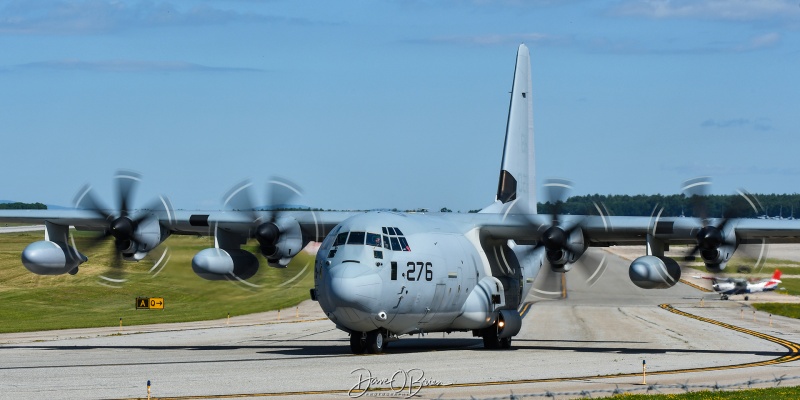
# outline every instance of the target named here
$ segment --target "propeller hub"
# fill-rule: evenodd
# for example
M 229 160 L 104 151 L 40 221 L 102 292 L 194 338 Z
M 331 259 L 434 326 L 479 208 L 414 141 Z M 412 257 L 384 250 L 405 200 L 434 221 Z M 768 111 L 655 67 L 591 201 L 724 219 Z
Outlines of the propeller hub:
M 275 224 L 271 222 L 260 224 L 256 230 L 256 238 L 259 243 L 263 246 L 274 246 L 280 234 L 280 230 Z
M 561 228 L 557 226 L 550 226 L 544 233 L 542 237 L 542 241 L 546 249 L 550 251 L 557 251 L 563 249 L 566 243 L 567 236 L 565 231 Z
M 713 250 L 719 248 L 723 244 L 724 240 L 722 233 L 718 228 L 710 225 L 702 228 L 700 230 L 696 236 L 699 248 L 705 250 Z
M 133 237 L 135 229 L 133 221 L 126 217 L 121 217 L 116 219 L 111 223 L 110 228 L 111 235 L 115 237 L 119 241 L 131 240 Z

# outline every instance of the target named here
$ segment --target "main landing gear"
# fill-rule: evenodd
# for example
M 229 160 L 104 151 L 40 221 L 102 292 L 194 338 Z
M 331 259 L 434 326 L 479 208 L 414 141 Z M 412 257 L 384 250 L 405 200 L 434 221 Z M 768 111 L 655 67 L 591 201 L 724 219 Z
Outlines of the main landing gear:
M 500 338 L 501 327 L 498 326 L 498 322 L 493 323 L 495 324 L 481 330 L 480 335 L 482 337 L 485 350 L 486 349 L 507 349 L 511 347 L 512 337 Z
M 379 354 L 384 351 L 388 343 L 386 334 L 381 330 L 375 330 L 368 332 L 353 332 L 350 336 L 350 343 L 351 351 L 355 354 L 361 354 L 365 353 L 374 354 Z
M 721 296 L 721 300 L 728 300 L 729 298 L 729 296 L 725 294 L 724 294 L 722 295 Z M 749 296 L 747 295 L 746 294 L 743 298 L 744 301 L 748 301 L 749 300 Z

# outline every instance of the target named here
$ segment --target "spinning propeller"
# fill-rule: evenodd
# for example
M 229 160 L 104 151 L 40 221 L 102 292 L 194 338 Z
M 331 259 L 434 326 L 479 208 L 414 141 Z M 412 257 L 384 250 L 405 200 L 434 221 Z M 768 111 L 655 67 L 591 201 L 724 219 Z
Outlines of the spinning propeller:
M 531 251 L 544 251 L 543 263 L 534 283 L 533 290 L 536 296 L 546 298 L 561 298 L 566 295 L 565 278 L 565 273 L 573 269 L 590 287 L 600 278 L 607 267 L 607 260 L 604 253 L 589 251 L 581 228 L 587 217 L 577 218 L 565 218 L 563 214 L 563 207 L 572 188 L 572 182 L 562 179 L 548 179 L 543 186 L 545 199 L 552 207 L 550 224 L 544 232 L 539 242 Z M 603 205 L 595 203 L 595 209 L 604 220 L 607 213 Z
M 722 267 L 714 267 L 721 258 L 720 249 L 730 249 L 731 254 L 737 247 L 750 257 L 756 259 L 756 267 L 760 264 L 765 253 L 766 247 L 765 241 L 761 240 L 759 253 L 758 257 L 752 257 L 751 251 L 746 247 L 739 247 L 739 241 L 730 227 L 732 219 L 747 216 L 751 211 L 759 214 L 761 206 L 757 199 L 751 194 L 744 190 L 738 190 L 739 197 L 734 197 L 725 207 L 720 218 L 713 219 L 709 217 L 709 194 L 711 182 L 710 177 L 700 177 L 685 181 L 683 185 L 682 190 L 692 204 L 694 217 L 700 218 L 701 224 L 695 236 L 697 244 L 685 254 L 684 260 L 689 261 L 694 261 L 699 253 L 707 266 L 713 273 L 715 268 L 721 271 Z M 727 262 L 727 258 L 721 262 Z
M 224 195 L 224 205 L 225 209 L 247 212 L 250 219 L 258 224 L 252 235 L 259 242 L 259 252 L 271 265 L 283 267 L 287 264 L 280 264 L 287 261 L 278 252 L 278 245 L 282 235 L 293 229 L 291 225 L 282 220 L 286 210 L 297 197 L 302 195 L 301 189 L 290 181 L 280 178 L 273 178 L 268 183 L 267 204 L 260 206 L 256 206 L 252 195 L 252 181 L 246 180 L 235 186 Z M 257 211 L 263 208 L 266 212 L 266 217 Z
M 255 238 L 258 243 L 258 253 L 267 260 L 269 266 L 282 269 L 277 275 L 282 282 L 275 287 L 282 287 L 296 283 L 308 273 L 311 263 L 307 262 L 297 273 L 284 269 L 292 258 L 299 252 L 306 243 L 298 221 L 292 217 L 287 210 L 302 193 L 301 189 L 290 181 L 280 178 L 273 178 L 268 183 L 266 204 L 256 206 L 252 192 L 252 181 L 246 180 L 236 185 L 223 196 L 224 209 L 241 212 L 245 219 L 256 227 L 250 231 L 250 237 Z M 257 284 L 246 280 L 255 275 L 258 268 L 259 261 L 247 251 L 239 249 L 240 238 L 234 243 L 227 243 L 231 248 L 226 250 L 229 254 L 246 253 L 252 257 L 256 267 L 243 270 L 244 275 L 236 273 L 227 278 L 246 290 L 265 288 L 263 284 Z M 222 227 L 216 225 L 217 247 L 225 247 L 226 241 L 231 238 Z M 314 233 L 319 236 L 318 227 Z M 236 233 L 231 233 L 238 238 Z
M 132 199 L 137 186 L 141 180 L 141 175 L 132 171 L 121 170 L 114 176 L 118 203 L 116 209 L 109 209 L 99 202 L 93 193 L 91 186 L 85 185 L 74 199 L 75 208 L 84 209 L 92 212 L 104 220 L 106 224 L 101 233 L 82 242 L 88 250 L 92 250 L 105 243 L 109 237 L 113 237 L 115 249 L 108 271 L 100 276 L 102 285 L 118 286 L 125 282 L 122 260 L 139 261 L 165 239 L 169 231 L 162 229 L 157 213 L 166 214 L 168 222 L 172 220 L 172 208 L 168 199 L 162 196 L 152 202 L 146 207 L 137 212 L 134 218 L 131 207 Z M 168 261 L 168 247 L 149 271 L 155 276 L 160 272 Z

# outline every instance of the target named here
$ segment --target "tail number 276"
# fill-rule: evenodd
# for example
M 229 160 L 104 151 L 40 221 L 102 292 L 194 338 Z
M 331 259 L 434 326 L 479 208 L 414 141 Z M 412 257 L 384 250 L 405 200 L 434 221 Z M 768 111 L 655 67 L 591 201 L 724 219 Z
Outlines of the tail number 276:
M 428 281 L 432 281 L 433 277 L 432 264 L 431 262 L 408 262 L 407 265 L 408 269 L 406 275 L 407 280 L 412 281 L 419 281 L 423 280 L 423 272 L 424 274 L 424 280 Z

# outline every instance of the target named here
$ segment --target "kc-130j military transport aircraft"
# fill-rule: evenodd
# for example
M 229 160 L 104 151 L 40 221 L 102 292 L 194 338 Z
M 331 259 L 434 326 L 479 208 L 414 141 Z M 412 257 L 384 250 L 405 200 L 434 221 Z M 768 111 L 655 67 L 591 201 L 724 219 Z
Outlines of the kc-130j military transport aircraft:
M 306 211 L 256 210 L 250 197 L 250 184 L 239 185 L 225 195 L 225 211 L 205 213 L 172 210 L 164 197 L 145 210 L 129 210 L 130 193 L 140 177 L 123 171 L 116 177 L 121 201 L 116 211 L 102 207 L 88 188 L 78 193 L 75 210 L 2 211 L 0 221 L 45 223 L 45 239 L 28 245 L 22 253 L 22 264 L 33 273 L 45 275 L 74 274 L 87 259 L 70 239 L 69 227 L 100 232 L 99 239 L 114 237 L 118 259 L 140 260 L 171 235 L 214 235 L 214 247 L 200 251 L 192 260 L 192 269 L 202 278 L 214 280 L 247 280 L 260 268 L 258 258 L 240 247 L 249 239 L 258 240 L 260 252 L 272 267 L 283 267 L 310 241 L 322 241 L 315 260 L 313 297 L 337 328 L 349 333 L 352 352 L 382 353 L 388 340 L 414 333 L 469 331 L 482 338 L 485 348 L 509 348 L 522 323 L 519 309 L 530 292 L 545 296 L 558 292 L 562 274 L 581 272 L 593 283 L 606 267 L 605 260 L 588 260 L 587 248 L 626 244 L 642 244 L 644 254 L 629 265 L 629 277 L 636 286 L 648 289 L 670 288 L 678 282 L 682 271 L 677 263 L 663 254 L 670 244 L 693 244 L 691 255 L 699 254 L 709 271 L 721 272 L 740 243 L 793 242 L 800 241 L 800 222 L 736 218 L 661 218 L 658 211 L 650 217 L 609 216 L 598 204 L 598 215 L 561 215 L 557 206 L 552 215 L 537 214 L 534 180 L 534 156 L 532 102 L 529 53 L 525 45 L 518 46 L 502 161 L 495 201 L 478 213 L 318 212 Z M 272 205 L 281 204 L 296 189 L 284 181 L 273 181 Z M 567 182 L 555 180 L 546 182 L 547 194 L 563 193 Z

